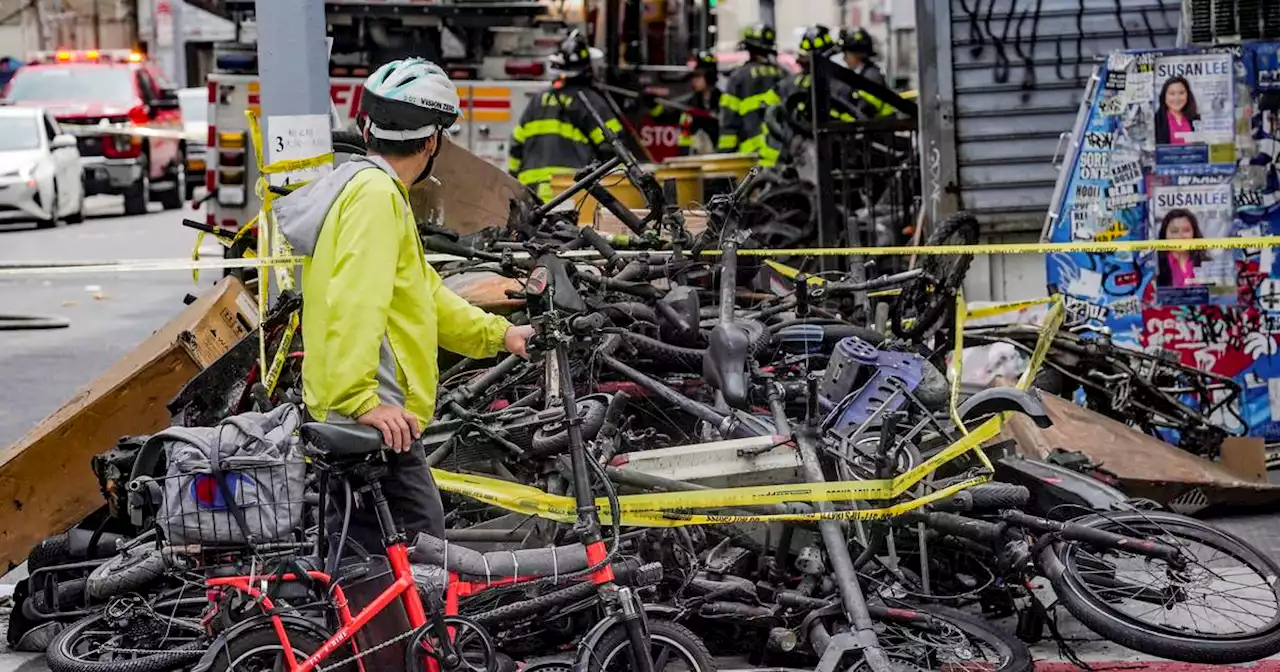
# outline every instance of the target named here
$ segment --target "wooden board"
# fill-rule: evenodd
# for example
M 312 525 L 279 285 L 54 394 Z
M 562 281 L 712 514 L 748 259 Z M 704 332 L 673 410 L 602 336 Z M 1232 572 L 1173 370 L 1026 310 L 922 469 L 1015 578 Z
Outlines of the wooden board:
M 89 464 L 92 457 L 111 448 L 122 436 L 154 433 L 170 425 L 170 416 L 166 404 L 189 380 L 257 326 L 258 318 L 254 301 L 235 278 L 226 278 L 80 391 L 16 443 L 0 454 L 0 562 L 11 568 L 25 559 L 33 545 L 74 525 L 105 502 Z
M 1014 415 L 1003 430 L 1003 438 L 1016 440 L 1019 452 L 1030 457 L 1042 459 L 1056 448 L 1082 452 L 1120 478 L 1122 490 L 1133 497 L 1144 497 L 1168 505 L 1181 497 L 1197 500 L 1203 495 L 1202 505 L 1241 506 L 1258 506 L 1280 502 L 1280 486 L 1243 479 L 1221 465 L 1184 451 L 1102 415 L 1076 405 L 1059 397 L 1042 393 L 1043 404 L 1055 425 L 1045 430 L 1038 429 L 1026 416 Z
M 446 138 L 433 167 L 432 174 L 439 184 L 428 179 L 411 188 L 411 205 L 418 220 L 446 227 L 462 235 L 467 235 L 492 226 L 503 227 L 507 222 L 510 199 L 515 198 L 530 198 L 528 191 L 512 176 Z

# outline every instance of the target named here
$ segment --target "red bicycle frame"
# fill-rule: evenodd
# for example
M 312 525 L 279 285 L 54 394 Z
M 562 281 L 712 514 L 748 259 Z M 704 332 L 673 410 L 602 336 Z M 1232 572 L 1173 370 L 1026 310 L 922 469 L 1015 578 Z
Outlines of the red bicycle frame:
M 311 672 L 346 643 L 350 642 L 354 651 L 359 652 L 352 638 L 375 617 L 397 599 L 402 600 L 411 628 L 416 629 L 426 625 L 427 617 L 411 571 L 406 545 L 402 542 L 387 546 L 386 552 L 395 582 L 353 616 L 341 585 L 332 587 L 340 626 L 335 634 L 323 643 L 321 647 L 304 660 L 298 661 L 293 651 L 284 622 L 276 612 L 272 600 L 252 584 L 263 581 L 296 581 L 300 578 L 295 574 L 266 577 L 237 576 L 210 578 L 205 582 L 208 588 L 230 588 L 240 591 L 261 602 L 285 651 L 289 652 L 286 658 L 288 672 Z M 332 584 L 332 576 L 320 571 L 308 571 L 307 576 L 328 590 Z M 426 666 L 427 672 L 439 672 L 436 660 L 427 655 Z M 446 604 L 446 614 L 453 615 L 457 613 L 456 597 Z M 362 659 L 356 658 L 360 671 L 365 672 Z M 451 573 L 451 596 L 454 577 Z

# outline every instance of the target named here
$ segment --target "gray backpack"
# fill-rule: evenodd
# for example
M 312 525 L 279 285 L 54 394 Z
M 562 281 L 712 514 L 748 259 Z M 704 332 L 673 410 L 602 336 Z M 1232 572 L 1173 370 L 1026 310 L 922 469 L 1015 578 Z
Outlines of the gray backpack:
M 303 419 L 299 407 L 287 403 L 267 413 L 250 412 L 228 418 L 213 427 L 173 427 L 150 438 L 164 444 L 167 466 L 163 488 L 163 502 L 157 521 L 169 544 L 220 545 L 269 542 L 287 539 L 303 522 L 305 471 L 301 441 L 295 434 Z

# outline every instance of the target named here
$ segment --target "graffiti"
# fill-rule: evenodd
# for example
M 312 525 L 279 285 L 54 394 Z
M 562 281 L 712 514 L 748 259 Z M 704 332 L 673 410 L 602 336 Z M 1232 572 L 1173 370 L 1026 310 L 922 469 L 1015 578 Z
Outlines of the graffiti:
M 1105 322 L 1109 314 L 1107 306 L 1097 304 L 1087 300 L 1074 297 L 1069 295 L 1064 297 L 1063 306 L 1069 323 L 1079 323 L 1092 321 Z
M 1106 208 L 1113 211 L 1131 208 L 1144 202 L 1146 198 L 1145 194 L 1141 193 L 1137 183 L 1129 183 L 1127 184 L 1116 184 L 1106 189 Z
M 935 144 L 931 149 L 929 155 L 929 167 L 928 165 L 931 186 L 930 191 L 930 213 L 931 221 L 938 222 L 938 212 L 941 196 L 941 157 L 940 150 Z
M 1085 134 L 1085 148 L 1091 151 L 1110 151 L 1114 146 L 1115 135 L 1110 133 L 1089 132 Z
M 1128 229 L 1124 227 L 1121 222 L 1115 221 L 1104 230 L 1099 231 L 1094 234 L 1093 239 L 1099 242 L 1106 242 L 1121 239 L 1129 233 Z
M 1109 168 L 1110 154 L 1105 152 L 1083 152 L 1079 158 L 1079 176 L 1080 180 L 1097 181 L 1105 181 L 1110 179 L 1110 172 Z

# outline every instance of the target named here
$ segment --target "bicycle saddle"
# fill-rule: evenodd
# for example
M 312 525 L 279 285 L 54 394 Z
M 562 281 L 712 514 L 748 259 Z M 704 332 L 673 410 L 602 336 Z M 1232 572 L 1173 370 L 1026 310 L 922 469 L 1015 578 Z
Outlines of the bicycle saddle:
M 722 324 L 715 325 L 709 336 L 709 344 L 703 359 L 703 372 L 709 383 L 722 394 L 726 403 L 732 408 L 746 409 L 747 405 L 748 387 L 746 364 L 752 340 L 749 328 L 744 325 L 736 323 Z
M 491 579 L 515 577 L 553 577 L 583 570 L 590 566 L 583 544 L 574 544 L 544 548 L 489 552 L 484 553 L 456 544 L 450 544 L 445 541 L 421 532 L 409 552 L 411 562 L 440 566 L 447 570 L 460 574 Z
M 358 456 L 376 452 L 385 448 L 381 432 L 375 428 L 363 425 L 342 425 L 318 422 L 301 424 L 300 433 L 304 441 L 332 455 Z

